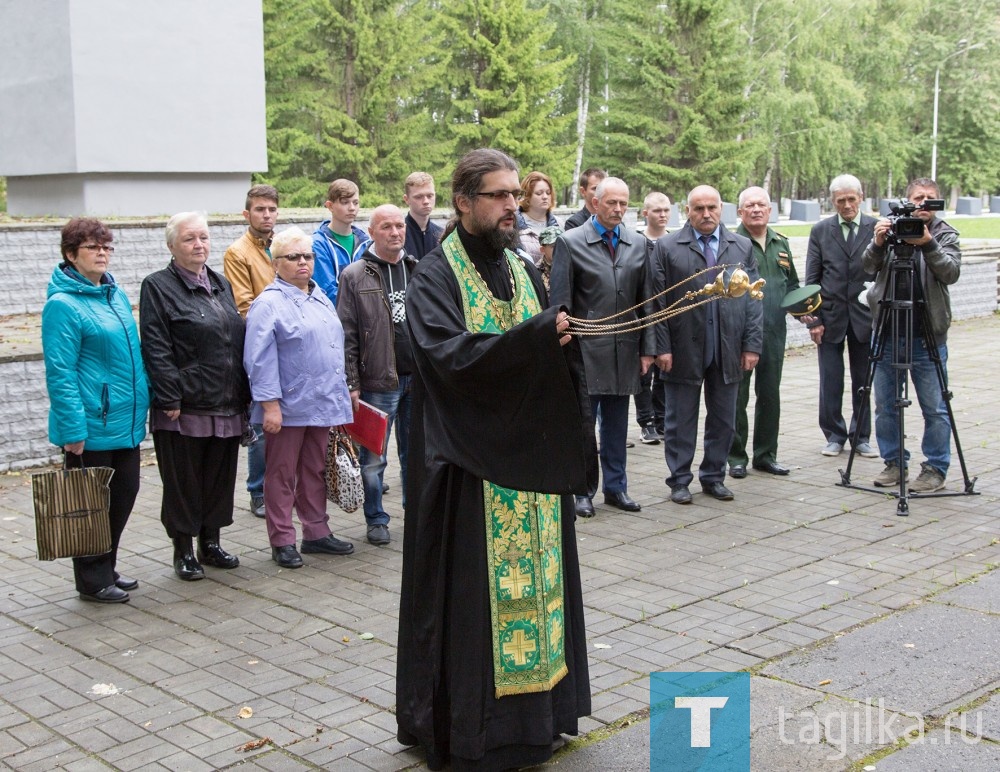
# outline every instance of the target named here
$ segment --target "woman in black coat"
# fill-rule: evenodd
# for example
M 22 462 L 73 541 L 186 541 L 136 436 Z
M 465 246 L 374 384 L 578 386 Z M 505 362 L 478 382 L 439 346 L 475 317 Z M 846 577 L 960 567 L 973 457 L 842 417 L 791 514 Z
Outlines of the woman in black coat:
M 206 217 L 193 211 L 174 215 L 166 226 L 166 241 L 173 258 L 167 268 L 149 275 L 142 283 L 140 298 L 140 323 L 143 356 L 153 393 L 150 423 L 163 487 L 161 519 L 174 545 L 173 566 L 178 577 L 188 581 L 204 578 L 202 563 L 225 569 L 237 568 L 240 560 L 220 547 L 220 529 L 233 523 L 233 496 L 241 436 L 247 428 L 246 413 L 249 402 L 249 386 L 242 364 L 245 328 L 226 278 L 206 266 L 211 242 Z M 195 556 L 192 537 L 198 536 L 198 550 Z

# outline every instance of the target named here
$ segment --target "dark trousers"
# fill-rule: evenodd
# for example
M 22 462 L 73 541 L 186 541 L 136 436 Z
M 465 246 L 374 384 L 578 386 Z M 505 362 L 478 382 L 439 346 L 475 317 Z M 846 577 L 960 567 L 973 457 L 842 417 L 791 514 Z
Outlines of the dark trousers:
M 84 451 L 82 456 L 66 453 L 66 468 L 78 468 L 82 466 L 107 466 L 115 470 L 110 483 L 110 500 L 109 515 L 112 544 L 111 551 L 102 555 L 73 558 L 75 584 L 78 592 L 92 594 L 113 585 L 117 576 L 115 571 L 119 541 L 131 513 L 139 488 L 139 462 L 140 458 L 139 447 L 134 448 L 100 451 Z
M 846 338 L 838 343 L 819 343 L 818 350 L 820 384 L 819 407 L 819 423 L 827 442 L 834 442 L 843 445 L 854 435 L 863 408 L 864 417 L 859 430 L 858 443 L 869 443 L 871 427 L 871 414 L 869 402 L 860 395 L 867 377 L 870 337 L 860 341 L 854 334 L 852 326 L 848 326 Z M 847 344 L 851 383 L 852 413 L 850 428 L 846 424 L 842 411 L 844 384 L 844 354 L 845 340 Z
M 691 470 L 696 446 L 701 393 L 704 388 L 707 412 L 704 431 L 704 455 L 699 470 L 700 483 L 722 482 L 726 477 L 725 467 L 734 432 L 736 401 L 739 383 L 725 384 L 721 368 L 714 362 L 706 370 L 701 384 L 686 384 L 664 381 L 665 400 L 664 445 L 665 459 L 671 475 L 666 480 L 667 485 L 672 488 L 678 485 L 690 485 L 693 478 Z
M 629 395 L 590 395 L 592 416 L 600 416 L 600 448 L 599 455 L 603 480 L 602 487 L 604 492 L 627 492 L 626 461 L 626 449 L 629 401 Z
M 188 437 L 174 431 L 154 431 L 153 437 L 163 489 L 161 520 L 170 539 L 182 536 L 197 536 L 203 531 L 216 531 L 233 523 L 233 500 L 240 444 L 240 437 Z
M 752 461 L 755 466 L 776 462 L 780 417 L 780 384 L 784 358 L 785 341 L 783 336 L 779 339 L 766 337 L 759 361 L 754 370 L 746 372 L 740 382 L 737 399 L 734 439 L 729 452 L 729 465 L 748 465 L 747 447 L 749 427 L 747 408 L 749 400 L 751 378 L 754 383 L 755 400 Z
M 663 384 L 655 374 L 658 369 L 652 365 L 642 377 L 640 383 L 640 391 L 634 395 L 634 400 L 637 424 L 641 427 L 653 427 L 659 432 L 663 431 L 664 409 Z

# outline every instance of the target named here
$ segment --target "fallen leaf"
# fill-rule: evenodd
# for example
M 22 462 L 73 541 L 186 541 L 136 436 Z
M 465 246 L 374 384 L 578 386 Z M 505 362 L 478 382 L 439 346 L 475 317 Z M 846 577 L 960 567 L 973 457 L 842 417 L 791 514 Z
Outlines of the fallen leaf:
M 346 643 L 350 642 L 350 638 L 348 636 L 344 636 L 342 639 L 343 642 Z
M 828 685 L 832 683 L 832 679 L 825 679 L 821 681 L 820 681 L 818 685 L 823 686 Z
M 238 713 L 238 717 L 242 719 L 250 719 L 253 715 L 253 709 L 248 706 L 243 706 Z
M 272 743 L 271 739 L 268 737 L 265 737 L 250 741 L 244 744 L 237 749 L 237 752 L 247 752 L 259 749 L 265 745 Z

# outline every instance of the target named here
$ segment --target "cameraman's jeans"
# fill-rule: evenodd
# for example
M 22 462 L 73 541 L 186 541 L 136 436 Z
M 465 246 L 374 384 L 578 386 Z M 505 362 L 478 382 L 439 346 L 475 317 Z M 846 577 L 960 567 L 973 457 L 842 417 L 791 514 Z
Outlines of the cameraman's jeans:
M 402 484 L 402 502 L 405 510 L 406 469 L 411 408 L 411 387 L 412 375 L 399 376 L 399 385 L 396 390 L 388 392 L 361 391 L 360 399 L 388 414 L 387 437 L 395 424 L 395 435 L 400 466 L 400 473 Z M 362 446 L 360 456 L 361 472 L 364 491 L 364 512 L 367 525 L 388 525 L 390 518 L 383 508 L 382 493 L 384 472 L 387 465 L 387 458 L 385 454 L 378 456 Z
M 912 342 L 912 357 L 910 377 L 924 420 L 924 429 L 921 448 L 928 464 L 946 476 L 950 463 L 951 427 L 936 368 L 921 336 L 914 336 Z M 892 355 L 891 342 L 887 342 L 885 357 L 877 363 L 874 377 L 875 425 L 878 447 L 884 461 L 899 465 L 900 443 L 898 428 L 896 399 L 901 396 L 905 371 L 892 368 L 890 362 Z M 947 346 L 943 344 L 937 347 L 946 380 Z M 908 467 L 910 454 L 907 449 L 902 466 Z M 898 343 L 901 352 L 903 343 L 902 339 Z M 912 427 L 912 417 L 906 424 Z
M 247 447 L 248 468 L 247 483 L 247 490 L 251 497 L 263 497 L 265 466 L 265 435 L 262 424 L 252 424 L 257 437 L 257 442 Z

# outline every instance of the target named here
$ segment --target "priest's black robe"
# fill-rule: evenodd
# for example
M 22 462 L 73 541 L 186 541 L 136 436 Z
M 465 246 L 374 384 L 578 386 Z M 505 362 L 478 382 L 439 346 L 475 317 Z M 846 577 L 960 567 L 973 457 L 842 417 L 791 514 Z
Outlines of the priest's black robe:
M 540 763 L 550 757 L 553 738 L 560 733 L 576 734 L 578 718 L 590 714 L 591 707 L 582 596 L 574 521 L 574 493 L 584 495 L 595 472 L 586 462 L 594 442 L 581 358 L 576 341 L 561 348 L 555 328 L 556 309 L 548 309 L 501 335 L 468 332 L 458 283 L 439 246 L 421 261 L 407 288 L 406 303 L 416 366 L 407 481 L 396 693 L 400 742 L 424 746 L 432 770 L 450 762 L 453 769 L 506 769 Z M 567 675 L 549 691 L 495 698 L 485 522 L 482 480 L 513 489 L 561 494 Z M 486 256 L 496 252 L 459 227 L 459 234 L 477 269 L 497 299 L 511 299 L 510 275 L 504 261 Z M 537 269 L 525 261 L 543 307 L 548 302 Z

